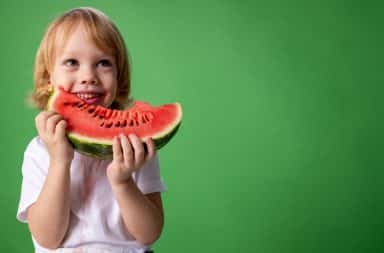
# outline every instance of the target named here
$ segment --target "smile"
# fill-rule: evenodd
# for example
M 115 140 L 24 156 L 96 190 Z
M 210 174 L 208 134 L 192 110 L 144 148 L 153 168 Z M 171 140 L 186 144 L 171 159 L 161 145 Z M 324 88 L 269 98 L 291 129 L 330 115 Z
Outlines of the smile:
M 98 97 L 99 97 L 102 95 L 98 93 L 76 93 L 76 94 L 79 98 L 83 100 L 86 99 L 92 99 Z
M 102 100 L 103 94 L 101 93 L 82 92 L 81 92 L 76 93 L 74 94 L 82 100 L 89 104 L 100 104 Z

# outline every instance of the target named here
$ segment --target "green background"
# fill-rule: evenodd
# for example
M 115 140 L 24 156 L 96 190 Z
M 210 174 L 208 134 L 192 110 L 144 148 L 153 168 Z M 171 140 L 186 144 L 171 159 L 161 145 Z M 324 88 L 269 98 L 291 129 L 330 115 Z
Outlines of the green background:
M 218 1 L 137 1 L 2 1 L 0 5 L 1 58 L 0 70 L 2 120 L 1 125 L 1 209 L 0 252 L 32 252 L 33 248 L 27 226 L 16 221 L 15 217 L 20 193 L 22 156 L 27 143 L 36 133 L 34 126 L 35 110 L 27 107 L 24 101 L 33 84 L 32 79 L 34 56 L 45 28 L 53 17 L 73 7 L 91 6 L 101 9 L 114 20 L 125 38 L 133 63 L 132 96 L 156 104 L 178 101 L 182 103 L 184 111 L 183 125 L 174 140 L 160 152 L 162 175 L 169 189 L 163 198 L 167 221 L 162 236 L 154 247 L 156 252 L 320 252 L 384 252 L 383 155 L 383 113 L 384 5 L 378 1 Z

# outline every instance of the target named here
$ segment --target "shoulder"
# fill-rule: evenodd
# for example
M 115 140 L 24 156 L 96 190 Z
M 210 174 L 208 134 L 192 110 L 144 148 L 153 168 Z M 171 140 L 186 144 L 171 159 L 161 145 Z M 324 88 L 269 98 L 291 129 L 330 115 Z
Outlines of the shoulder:
M 137 174 L 141 174 L 154 175 L 152 174 L 156 175 L 159 174 L 160 167 L 159 163 L 159 159 L 157 155 L 157 154 L 149 160 L 137 171 Z
M 44 143 L 39 136 L 36 136 L 29 142 L 24 152 L 24 156 L 30 156 L 37 157 L 35 156 L 42 157 L 47 157 L 48 155 L 46 148 Z
M 159 157 L 156 155 L 150 160 L 146 162 L 143 167 L 138 170 L 134 175 L 134 178 L 139 189 L 145 194 L 156 192 L 163 192 L 167 191 L 167 187 L 166 187 L 160 174 Z
M 23 178 L 28 181 L 39 182 L 45 177 L 48 171 L 49 155 L 43 142 L 39 137 L 35 137 L 31 140 L 30 140 L 25 150 L 21 170 L 22 170 Z
M 152 158 L 145 163 L 143 167 L 150 167 L 159 168 L 159 158 L 157 152 Z

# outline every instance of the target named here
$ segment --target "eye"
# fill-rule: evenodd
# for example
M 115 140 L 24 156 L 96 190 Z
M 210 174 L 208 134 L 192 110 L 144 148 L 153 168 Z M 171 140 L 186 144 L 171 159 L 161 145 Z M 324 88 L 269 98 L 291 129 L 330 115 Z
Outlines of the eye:
M 65 60 L 63 64 L 66 66 L 70 67 L 75 66 L 79 65 L 78 64 L 78 61 L 75 59 L 69 59 Z
M 112 62 L 110 60 L 106 59 L 104 59 L 100 60 L 97 64 L 98 66 L 105 67 L 110 67 L 112 66 Z

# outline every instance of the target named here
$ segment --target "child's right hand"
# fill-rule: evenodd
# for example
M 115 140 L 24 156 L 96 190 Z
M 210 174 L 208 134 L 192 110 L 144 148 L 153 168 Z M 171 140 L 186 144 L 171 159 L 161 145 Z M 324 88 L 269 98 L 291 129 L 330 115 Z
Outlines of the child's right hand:
M 68 141 L 66 134 L 66 130 L 67 124 L 62 116 L 54 112 L 46 111 L 41 111 L 35 118 L 35 122 L 38 133 L 40 137 L 43 141 L 47 147 L 51 162 L 61 166 L 69 166 L 74 156 L 74 152 L 72 147 Z

